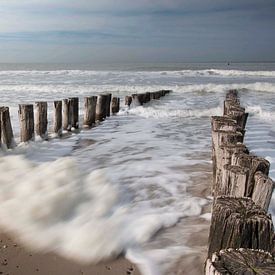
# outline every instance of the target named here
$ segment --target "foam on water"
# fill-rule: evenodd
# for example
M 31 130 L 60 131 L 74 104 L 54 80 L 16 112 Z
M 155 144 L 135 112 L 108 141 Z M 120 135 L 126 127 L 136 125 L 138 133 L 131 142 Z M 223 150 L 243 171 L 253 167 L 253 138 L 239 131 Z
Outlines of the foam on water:
M 0 71 L 0 105 L 6 105 L 10 107 L 13 128 L 18 142 L 19 129 L 17 115 L 18 103 L 46 100 L 49 102 L 49 129 L 52 124 L 52 101 L 76 95 L 80 97 L 80 106 L 83 106 L 83 97 L 109 91 L 122 98 L 132 93 L 148 92 L 160 89 L 172 89 L 173 93 L 160 100 L 156 100 L 142 106 L 127 108 L 122 105 L 119 114 L 108 119 L 97 127 L 62 140 L 56 139 L 46 142 L 41 140 L 27 144 L 21 144 L 13 151 L 1 152 L 0 159 L 0 224 L 5 230 L 14 232 L 25 244 L 40 250 L 54 251 L 64 256 L 84 262 L 94 262 L 123 253 L 132 261 L 138 263 L 144 274 L 156 275 L 167 272 L 175 260 L 196 250 L 185 245 L 184 234 L 180 233 L 181 239 L 170 227 L 176 225 L 179 220 L 184 223 L 186 217 L 199 217 L 209 221 L 210 213 L 202 213 L 202 207 L 209 202 L 209 198 L 197 197 L 189 192 L 189 187 L 211 175 L 211 158 L 210 115 L 222 115 L 222 104 L 226 90 L 235 88 L 240 90 L 242 103 L 250 114 L 248 122 L 245 141 L 251 151 L 268 159 L 271 163 L 270 176 L 275 179 L 275 161 L 274 96 L 275 86 L 274 71 L 211 70 L 143 71 L 99 71 L 71 70 L 45 71 Z M 164 228 L 165 242 L 155 233 Z M 270 210 L 275 216 L 275 200 L 273 196 Z

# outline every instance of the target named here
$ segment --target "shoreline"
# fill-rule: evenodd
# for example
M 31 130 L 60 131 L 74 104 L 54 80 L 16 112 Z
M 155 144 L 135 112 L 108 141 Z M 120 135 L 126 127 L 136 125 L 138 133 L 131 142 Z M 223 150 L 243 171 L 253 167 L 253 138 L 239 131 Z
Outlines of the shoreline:
M 26 249 L 18 243 L 13 240 L 16 238 L 13 238 L 8 235 L 1 232 L 0 235 L 0 274 L 7 275 L 28 275 L 33 274 L 50 275 L 63 275 L 61 274 L 72 275 L 78 274 L 81 275 L 90 274 L 111 275 L 116 274 L 141 275 L 137 267 L 122 256 L 116 259 L 96 264 L 90 264 L 86 265 L 75 262 L 72 260 L 66 259 L 54 253 L 50 253 L 34 252 Z

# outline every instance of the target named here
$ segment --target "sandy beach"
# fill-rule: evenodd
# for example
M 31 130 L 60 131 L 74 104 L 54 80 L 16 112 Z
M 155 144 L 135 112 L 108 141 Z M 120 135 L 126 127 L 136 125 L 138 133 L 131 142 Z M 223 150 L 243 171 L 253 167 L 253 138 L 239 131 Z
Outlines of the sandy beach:
M 82 275 L 86 274 L 101 275 L 119 274 L 139 275 L 140 273 L 135 265 L 134 265 L 122 257 L 115 260 L 93 265 L 83 265 L 60 257 L 52 253 L 45 253 L 47 254 L 33 252 L 24 248 L 17 242 L 8 236 L 2 233 L 0 236 L 0 274 L 7 275 L 28 275 L 32 274 L 51 275 L 60 275 L 64 274 L 69 275 L 75 275 L 77 274 Z

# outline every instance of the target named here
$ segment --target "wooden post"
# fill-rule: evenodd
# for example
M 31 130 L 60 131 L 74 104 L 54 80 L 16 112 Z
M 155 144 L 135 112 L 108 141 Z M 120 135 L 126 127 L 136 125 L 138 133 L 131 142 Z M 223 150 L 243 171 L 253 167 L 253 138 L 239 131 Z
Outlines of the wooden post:
M 62 118 L 63 130 L 65 130 L 70 131 L 71 129 L 71 118 L 70 105 L 70 101 L 67 99 L 63 99 L 62 103 L 63 107 L 62 114 Z
M 220 171 L 222 167 L 223 151 L 219 148 L 223 145 L 228 144 L 236 144 L 243 141 L 243 136 L 241 133 L 234 131 L 227 131 L 220 130 L 216 131 L 212 131 L 212 151 L 213 171 L 213 180 L 212 193 L 215 193 L 216 186 L 217 180 L 220 174 Z
M 53 127 L 53 131 L 57 136 L 61 136 L 62 134 L 62 101 L 54 101 L 54 118 Z
M 216 190 L 216 195 L 225 195 L 237 197 L 244 197 L 245 195 L 248 182 L 249 174 L 249 169 L 244 167 L 229 165 L 229 164 L 224 166 L 222 173 L 222 178 L 221 182 L 218 182 Z
M 99 121 L 103 121 L 106 117 L 106 107 L 107 99 L 107 95 L 103 94 L 102 94 L 97 97 L 96 112 L 96 120 Z
M 1 146 L 1 142 L 3 147 L 4 146 L 8 149 L 15 147 L 15 145 L 12 127 L 10 117 L 9 108 L 7 107 L 0 107 L 0 148 Z
M 241 248 L 239 249 L 235 249 L 229 248 L 218 252 L 213 254 L 211 259 L 208 259 L 206 263 L 205 275 L 218 275 L 241 274 L 245 274 L 249 275 L 255 274 L 268 275 L 275 274 L 275 263 L 274 259 L 271 254 L 262 250 L 246 249 Z
M 248 197 L 251 197 L 253 192 L 255 180 L 254 182 L 254 176 L 257 171 L 261 171 L 263 174 L 268 175 L 269 171 L 270 163 L 265 159 L 256 156 L 244 154 L 245 153 L 240 153 L 238 154 L 233 154 L 232 157 L 232 165 L 235 165 L 248 168 L 249 170 L 249 175 L 248 182 L 245 195 Z
M 47 138 L 47 127 L 48 123 L 47 116 L 47 102 L 35 102 L 35 129 L 36 135 L 40 136 L 43 139 Z
M 273 248 L 273 226 L 271 216 L 266 214 L 266 213 L 262 208 L 258 206 L 249 198 L 236 198 L 223 196 L 221 197 L 217 197 L 216 202 L 213 207 L 209 239 L 208 258 L 211 259 L 212 254 L 226 248 L 243 248 L 262 249 L 266 251 L 271 252 Z
M 21 142 L 27 142 L 31 140 L 34 140 L 34 116 L 33 105 L 29 104 L 20 104 L 19 106 L 19 110 L 20 130 L 20 138 Z
M 110 93 L 107 94 L 106 110 L 106 116 L 109 117 L 110 117 L 111 102 L 112 98 L 112 94 Z
M 72 97 L 74 98 L 69 98 L 69 108 L 71 119 L 71 127 L 75 129 L 78 129 L 79 127 L 79 98 L 77 97 Z
M 253 191 L 252 196 L 252 200 L 258 205 L 267 211 L 268 210 L 272 195 L 274 187 L 274 183 L 268 176 L 264 174 L 260 171 L 257 171 L 254 176 L 255 182 Z
M 150 102 L 151 97 L 151 93 L 150 92 L 146 92 L 145 95 L 145 103 Z
M 126 104 L 129 108 L 132 102 L 132 97 L 130 96 L 126 96 L 125 99 L 125 106 Z
M 113 97 L 112 100 L 112 113 L 115 114 L 119 112 L 120 98 L 116 97 Z
M 96 109 L 97 97 L 96 96 L 92 96 L 90 97 L 85 97 L 84 100 L 84 118 L 83 127 L 90 128 L 95 122 L 96 113 Z

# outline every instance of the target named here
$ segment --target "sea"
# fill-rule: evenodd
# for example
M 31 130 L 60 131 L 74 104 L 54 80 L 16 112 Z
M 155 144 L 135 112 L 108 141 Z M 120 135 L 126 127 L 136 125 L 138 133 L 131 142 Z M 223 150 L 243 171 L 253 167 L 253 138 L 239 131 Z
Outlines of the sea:
M 144 275 L 176 274 L 181 262 L 190 255 L 206 252 L 204 246 L 189 239 L 201 239 L 201 227 L 209 224 L 212 199 L 209 191 L 212 178 L 211 145 L 211 116 L 222 115 L 225 92 L 230 89 L 238 89 L 242 104 L 249 113 L 245 142 L 251 152 L 266 158 L 271 164 L 270 177 L 275 179 L 275 63 L 161 63 L 155 64 L 12 64 L 0 64 L 0 106 L 8 106 L 17 147 L 11 150 L 0 150 L 0 228 L 19 237 L 24 244 L 39 251 L 53 251 L 67 258 L 86 263 L 97 262 L 122 255 L 136 263 Z M 50 138 L 53 120 L 53 101 L 71 97 L 80 97 L 80 127 L 83 119 L 83 97 L 95 95 L 108 91 L 121 99 L 120 112 L 91 129 L 73 133 L 67 138 L 51 138 L 47 142 L 37 138 L 34 142 L 20 144 L 19 135 L 18 104 L 48 101 L 48 128 Z M 136 93 L 152 92 L 162 89 L 168 89 L 174 91 L 159 100 L 153 100 L 142 106 L 124 106 L 124 96 Z M 275 218 L 275 196 L 273 196 L 269 211 Z

